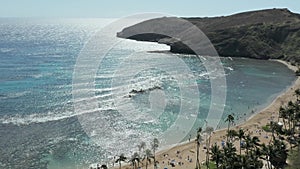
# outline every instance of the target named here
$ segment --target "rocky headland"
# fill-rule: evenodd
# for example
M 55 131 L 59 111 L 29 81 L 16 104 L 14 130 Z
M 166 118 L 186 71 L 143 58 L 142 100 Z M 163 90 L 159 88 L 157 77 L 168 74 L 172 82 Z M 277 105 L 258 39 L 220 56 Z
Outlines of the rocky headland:
M 287 9 L 267 9 L 264 10 L 245 12 L 228 16 L 195 18 L 183 18 L 199 28 L 209 39 L 220 56 L 229 57 L 243 57 L 261 59 L 280 59 L 291 62 L 300 62 L 300 14 L 293 13 Z M 174 17 L 162 17 L 164 18 L 159 18 L 148 20 L 126 28 L 117 34 L 118 37 L 141 41 L 148 41 L 166 44 L 170 46 L 170 51 L 174 53 L 192 54 L 195 52 L 192 50 L 178 39 L 160 34 L 146 33 L 139 34 L 139 31 L 143 30 L 143 32 L 155 32 L 161 29 L 167 29 L 167 31 L 176 31 L 177 28 L 166 25 L 167 21 L 174 20 Z M 131 35 L 136 31 L 135 35 Z M 193 38 L 192 34 L 189 38 Z

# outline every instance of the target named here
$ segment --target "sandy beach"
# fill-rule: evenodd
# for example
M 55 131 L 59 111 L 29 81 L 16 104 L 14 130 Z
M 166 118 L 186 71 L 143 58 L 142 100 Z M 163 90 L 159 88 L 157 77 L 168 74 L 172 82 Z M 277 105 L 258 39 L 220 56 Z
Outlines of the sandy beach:
M 295 89 L 300 88 L 300 79 L 298 76 L 293 85 L 288 88 L 274 100 L 271 104 L 259 112 L 255 114 L 249 118 L 244 122 L 231 127 L 231 129 L 237 129 L 242 128 L 253 136 L 258 136 L 262 143 L 269 143 L 271 134 L 266 132 L 261 128 L 272 120 L 277 122 L 278 118 L 278 111 L 281 105 L 285 105 L 288 101 L 297 99 L 294 94 Z M 163 168 L 186 169 L 195 168 L 196 152 L 196 148 L 195 139 L 192 138 L 190 142 L 183 143 L 161 151 L 156 154 L 156 157 L 159 162 L 159 168 Z M 223 129 L 213 132 L 211 138 L 211 145 L 215 144 L 215 143 L 221 147 L 222 140 L 226 141 L 226 133 L 227 129 Z M 201 145 L 200 158 L 200 162 L 204 163 L 205 159 L 205 155 L 206 149 L 202 148 L 205 144 L 205 139 Z M 278 60 L 270 60 L 272 61 L 276 61 L 286 65 L 290 70 L 296 71 L 297 67 L 290 64 L 284 61 Z M 172 167 L 169 163 L 172 161 L 175 162 L 176 165 Z M 148 168 L 153 168 L 153 164 L 149 164 Z M 132 168 L 127 166 L 122 167 L 125 168 Z

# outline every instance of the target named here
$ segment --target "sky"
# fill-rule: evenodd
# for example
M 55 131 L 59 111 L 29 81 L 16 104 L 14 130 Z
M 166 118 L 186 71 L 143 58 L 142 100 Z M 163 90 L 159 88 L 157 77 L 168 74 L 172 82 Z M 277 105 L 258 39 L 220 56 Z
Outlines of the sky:
M 293 12 L 300 13 L 300 0 L 205 0 L 146 0 L 148 1 L 142 0 L 0 0 L 0 17 L 38 17 L 81 18 L 118 18 L 140 13 L 151 12 L 156 12 L 169 14 L 177 16 L 217 16 L 228 15 L 244 11 L 272 8 L 287 8 Z

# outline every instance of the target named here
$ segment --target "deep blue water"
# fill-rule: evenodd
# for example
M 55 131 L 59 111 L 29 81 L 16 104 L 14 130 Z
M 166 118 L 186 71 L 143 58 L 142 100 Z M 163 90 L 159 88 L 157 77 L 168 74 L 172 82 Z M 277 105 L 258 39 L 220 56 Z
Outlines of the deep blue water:
M 91 135 L 83 129 L 74 111 L 74 100 L 72 100 L 72 76 L 77 57 L 86 41 L 111 20 L 107 19 L 55 19 L 51 20 L 35 19 L 0 19 L 0 143 L 0 168 L 64 168 L 79 165 L 87 166 L 92 163 L 99 162 L 108 162 L 110 157 L 122 152 L 129 154 L 138 142 L 133 142 L 139 140 L 150 141 L 155 135 L 168 129 L 176 119 L 180 111 L 181 97 L 179 83 L 188 86 L 193 84 L 189 81 L 181 82 L 175 81 L 169 73 L 156 69 L 141 69 L 147 65 L 146 59 L 152 58 L 168 66 L 168 57 L 179 57 L 190 68 L 192 73 L 196 78 L 197 85 L 194 89 L 199 90 L 200 106 L 196 121 L 191 131 L 186 131 L 186 135 L 194 132 L 195 128 L 204 123 L 204 119 L 207 115 L 211 101 L 211 85 L 208 74 L 213 74 L 213 72 L 207 72 L 197 57 L 186 55 L 178 55 L 166 53 L 148 52 L 146 51 L 167 50 L 168 46 L 124 40 L 113 48 L 102 62 L 95 79 L 95 98 L 99 103 L 99 109 L 107 118 L 111 125 L 98 139 L 101 144 L 95 144 L 95 140 L 91 139 Z M 267 105 L 281 92 L 291 85 L 295 78 L 294 74 L 282 64 L 276 62 L 245 59 L 237 59 L 221 58 L 226 75 L 227 87 L 227 96 L 223 118 L 233 112 L 239 121 L 243 121 L 247 117 L 251 116 L 253 111 L 257 111 Z M 129 88 L 123 89 L 125 81 L 112 86 L 116 70 L 118 70 L 125 57 L 134 53 L 139 59 L 134 64 L 139 66 L 140 70 L 131 80 Z M 122 119 L 117 107 L 122 105 L 126 106 L 129 102 L 134 104 L 134 108 L 143 114 L 151 113 L 155 110 L 162 110 L 155 104 L 157 100 L 161 102 L 166 101 L 164 108 L 157 120 L 149 119 L 135 114 L 138 120 Z M 167 99 L 163 100 L 151 99 L 153 96 L 149 89 L 159 87 L 155 94 L 163 94 Z M 128 95 L 132 89 L 147 91 L 135 94 L 129 100 Z M 225 126 L 222 119 L 218 127 Z

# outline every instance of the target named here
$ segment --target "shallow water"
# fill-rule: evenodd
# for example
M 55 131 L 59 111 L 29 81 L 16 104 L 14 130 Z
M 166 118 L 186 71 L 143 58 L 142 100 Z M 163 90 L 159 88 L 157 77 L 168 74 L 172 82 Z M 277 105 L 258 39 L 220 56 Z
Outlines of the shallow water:
M 107 163 L 112 156 L 122 153 L 129 154 L 137 150 L 136 145 L 142 140 L 148 142 L 154 137 L 166 131 L 176 120 L 180 114 L 182 100 L 191 100 L 188 104 L 195 103 L 190 97 L 182 98 L 180 86 L 187 86 L 199 92 L 199 113 L 195 116 L 196 120 L 191 131 L 185 131 L 183 140 L 193 133 L 199 125 L 203 125 L 211 104 L 211 88 L 210 77 L 219 76 L 213 72 L 208 72 L 197 57 L 189 55 L 179 55 L 164 53 L 147 52 L 147 51 L 166 50 L 167 46 L 150 43 L 145 43 L 125 40 L 115 46 L 106 56 L 102 62 L 95 79 L 95 98 L 88 98 L 99 103 L 99 106 L 94 113 L 100 112 L 110 125 L 104 129 L 96 129 L 89 134 L 83 127 L 74 110 L 74 102 L 80 100 L 72 100 L 72 78 L 74 66 L 78 55 L 85 42 L 100 28 L 110 20 L 91 20 L 85 19 L 54 20 L 0 19 L 0 71 L 0 168 L 60 168 L 82 166 L 87 166 L 92 163 L 98 162 Z M 278 94 L 291 85 L 295 78 L 294 74 L 282 64 L 276 62 L 245 59 L 241 58 L 237 59 L 221 58 L 226 76 L 226 82 L 227 96 L 223 118 L 230 114 L 234 113 L 238 121 L 242 121 L 272 101 Z M 144 69 L 150 61 L 145 63 L 148 58 L 164 65 L 181 70 L 179 66 L 169 65 L 170 58 L 180 58 L 191 71 L 191 76 L 184 81 L 176 81 L 173 77 L 180 76 L 182 72 L 175 74 L 157 69 Z M 129 71 L 133 66 L 138 70 L 131 79 L 127 79 L 130 85 L 126 85 L 125 80 L 120 83 L 113 81 L 116 77 L 116 73 L 125 61 Z M 119 108 L 125 109 L 129 104 L 133 104 L 133 116 L 123 115 Z M 127 98 L 133 89 L 138 90 L 142 89 L 144 92 L 132 94 L 132 98 Z M 134 55 L 135 60 L 128 60 L 123 58 Z M 216 128 L 225 126 L 222 119 Z M 97 119 L 91 119 L 91 123 L 97 123 Z M 193 85 L 193 77 L 197 85 Z

